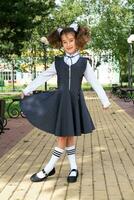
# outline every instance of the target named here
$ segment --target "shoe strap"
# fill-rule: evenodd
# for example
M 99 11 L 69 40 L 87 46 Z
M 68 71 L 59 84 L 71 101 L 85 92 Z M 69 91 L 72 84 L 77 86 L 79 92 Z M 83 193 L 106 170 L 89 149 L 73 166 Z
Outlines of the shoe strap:
M 47 174 L 43 168 L 42 171 L 46 176 Z
M 78 172 L 78 170 L 76 169 L 72 169 L 69 174 L 71 174 L 73 171 Z

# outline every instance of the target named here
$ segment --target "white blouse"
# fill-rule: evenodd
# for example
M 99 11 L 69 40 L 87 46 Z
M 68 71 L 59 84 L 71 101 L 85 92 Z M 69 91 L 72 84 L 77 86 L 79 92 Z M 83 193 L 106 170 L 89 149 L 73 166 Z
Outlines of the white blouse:
M 103 88 L 97 79 L 93 70 L 89 62 L 87 62 L 86 71 L 85 69 L 84 76 L 89 83 L 90 83 L 93 89 L 94 89 L 102 103 L 104 108 L 109 106 L 112 103 L 110 103 L 108 98 Z M 27 94 L 32 92 L 33 91 L 38 87 L 47 81 L 55 75 L 57 74 L 55 67 L 55 63 L 54 61 L 48 69 L 44 71 L 29 84 L 23 91 L 23 92 L 26 96 Z M 74 65 L 78 60 L 80 56 L 79 52 L 74 53 L 76 54 L 72 54 L 70 55 L 66 53 L 66 55 L 64 56 L 64 60 L 70 67 L 73 63 Z

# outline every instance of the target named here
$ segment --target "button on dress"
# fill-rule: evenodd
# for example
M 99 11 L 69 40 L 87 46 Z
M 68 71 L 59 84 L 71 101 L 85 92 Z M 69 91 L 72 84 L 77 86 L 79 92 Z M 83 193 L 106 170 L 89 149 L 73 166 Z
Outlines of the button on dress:
M 83 57 L 79 57 L 78 61 L 70 66 L 64 62 L 63 57 L 55 57 L 55 66 L 57 74 L 57 89 L 53 91 L 47 91 L 29 96 L 25 96 L 21 101 L 21 108 L 23 112 L 26 116 L 29 121 L 36 127 L 44 131 L 55 135 L 56 136 L 79 136 L 83 134 L 91 133 L 95 128 L 94 124 L 86 105 L 82 89 L 81 88 L 83 76 L 87 65 L 87 59 Z

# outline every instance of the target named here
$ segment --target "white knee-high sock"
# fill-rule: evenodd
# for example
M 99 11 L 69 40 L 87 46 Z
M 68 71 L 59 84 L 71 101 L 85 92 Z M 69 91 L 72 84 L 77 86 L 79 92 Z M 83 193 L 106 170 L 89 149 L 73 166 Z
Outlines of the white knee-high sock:
M 47 174 L 54 168 L 57 162 L 63 153 L 64 151 L 65 150 L 58 147 L 55 147 L 55 148 L 52 154 L 51 158 L 45 167 L 44 170 L 46 173 Z M 45 176 L 45 174 L 41 171 L 37 173 L 37 176 L 40 178 L 44 178 Z
M 68 156 L 68 160 L 69 160 L 71 171 L 73 169 L 77 169 L 76 158 L 76 154 L 75 156 L 76 149 L 74 145 L 73 146 L 67 147 L 65 148 Z M 73 176 L 76 176 L 76 172 L 73 172 L 69 175 Z

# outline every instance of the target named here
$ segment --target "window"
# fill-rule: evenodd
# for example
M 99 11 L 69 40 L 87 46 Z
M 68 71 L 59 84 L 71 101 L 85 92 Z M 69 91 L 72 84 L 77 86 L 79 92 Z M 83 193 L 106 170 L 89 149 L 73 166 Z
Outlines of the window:
M 0 72 L 0 79 L 8 80 L 12 80 L 12 72 L 10 71 L 3 71 L 5 72 Z M 16 72 L 14 72 L 14 80 L 16 80 Z

